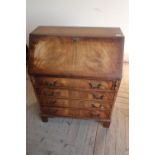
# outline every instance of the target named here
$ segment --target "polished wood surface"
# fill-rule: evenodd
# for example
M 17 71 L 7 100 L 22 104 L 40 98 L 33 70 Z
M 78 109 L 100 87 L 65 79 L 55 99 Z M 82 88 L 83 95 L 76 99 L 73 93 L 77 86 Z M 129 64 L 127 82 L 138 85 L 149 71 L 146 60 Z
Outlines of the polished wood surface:
M 70 108 L 79 110 L 81 109 L 85 109 L 100 110 L 104 110 L 106 109 L 111 110 L 111 109 L 113 105 L 113 100 L 108 100 L 104 101 L 100 100 L 90 100 L 76 99 L 72 99 L 56 98 L 50 97 L 46 98 L 48 97 L 39 96 L 40 104 L 42 106 L 56 107 L 65 108 Z
M 32 53 L 30 58 L 31 60 L 29 71 L 32 74 L 40 74 L 55 75 L 71 77 L 82 77 L 99 78 L 103 80 L 110 79 L 121 79 L 122 73 L 123 49 L 123 38 L 94 38 L 96 39 L 91 38 L 87 39 L 83 38 L 76 38 L 76 41 L 74 38 L 52 37 L 45 37 L 41 39 L 36 43 L 34 48 L 30 48 L 30 52 Z
M 117 85 L 119 86 L 120 81 L 118 80 L 109 80 L 105 81 L 101 80 L 96 80 L 80 79 L 64 78 L 53 78 L 45 76 L 43 77 L 35 77 L 35 79 L 33 81 L 36 86 L 39 85 L 45 87 L 51 88 L 58 87 L 64 88 L 79 89 L 86 89 L 98 91 L 111 90 L 118 90 Z
M 101 119 L 103 121 L 105 120 L 109 120 L 110 114 L 110 110 L 101 110 L 103 111 L 97 110 L 92 110 L 88 109 L 90 110 L 80 109 L 80 110 L 68 108 L 59 108 L 51 107 L 53 108 L 49 107 L 43 107 L 41 108 L 42 116 L 46 116 L 47 114 L 47 118 L 50 114 L 51 116 L 66 117 L 82 118 L 88 119 L 93 118 L 99 120 Z
M 112 111 L 115 101 L 120 84 L 122 76 L 123 47 L 124 39 L 123 34 L 115 35 L 116 32 L 120 33 L 121 31 L 116 28 L 68 28 L 64 27 L 52 28 L 42 27 L 33 31 L 30 35 L 29 62 L 28 67 L 29 75 L 30 73 L 32 82 L 40 107 L 41 117 L 43 121 L 47 122 L 49 117 L 70 117 L 88 119 L 94 119 L 101 122 L 105 127 L 109 127 L 110 124 Z M 102 37 L 98 35 L 102 32 Z M 68 36 L 64 36 L 64 34 L 68 34 Z M 57 37 L 55 34 L 57 31 Z M 95 33 L 97 37 L 94 37 Z
M 115 95 L 115 92 L 105 92 L 99 91 L 101 92 L 92 91 L 94 92 L 90 91 L 78 91 L 70 89 L 64 89 L 52 88 L 54 89 L 41 87 L 38 88 L 39 87 L 35 88 L 36 91 L 39 96 L 47 98 L 47 97 L 62 98 L 80 99 L 91 100 L 113 100 Z

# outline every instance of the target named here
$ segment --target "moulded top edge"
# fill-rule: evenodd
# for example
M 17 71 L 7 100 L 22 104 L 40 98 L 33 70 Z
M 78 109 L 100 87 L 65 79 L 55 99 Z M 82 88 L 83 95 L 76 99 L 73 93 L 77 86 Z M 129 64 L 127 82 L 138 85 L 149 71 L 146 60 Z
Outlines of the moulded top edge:
M 72 27 L 56 26 L 40 26 L 35 29 L 35 30 L 30 33 L 30 35 L 45 35 L 50 36 L 48 35 L 55 36 L 63 36 L 82 37 L 104 37 L 102 38 L 109 37 L 124 37 L 124 36 L 120 28 L 118 27 Z

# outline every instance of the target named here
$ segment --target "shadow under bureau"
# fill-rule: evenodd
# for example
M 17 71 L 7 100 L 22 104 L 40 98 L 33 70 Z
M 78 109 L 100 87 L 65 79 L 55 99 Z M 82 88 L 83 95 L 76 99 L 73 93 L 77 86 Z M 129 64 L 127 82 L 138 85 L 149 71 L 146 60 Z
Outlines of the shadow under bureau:
M 49 117 L 67 117 L 89 119 L 94 119 L 102 123 L 104 127 L 109 127 L 112 111 L 120 84 L 122 76 L 123 53 L 124 41 L 124 36 L 119 28 L 72 27 L 61 27 L 39 26 L 30 34 L 29 41 L 28 64 L 28 70 L 40 107 L 40 114 L 43 122 L 47 122 Z

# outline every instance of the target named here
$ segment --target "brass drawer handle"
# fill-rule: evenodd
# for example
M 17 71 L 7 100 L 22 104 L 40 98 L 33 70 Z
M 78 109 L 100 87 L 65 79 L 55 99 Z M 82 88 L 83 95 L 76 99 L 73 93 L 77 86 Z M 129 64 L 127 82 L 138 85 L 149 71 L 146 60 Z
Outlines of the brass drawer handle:
M 97 108 L 104 109 L 103 103 L 101 103 L 95 102 L 97 103 L 93 103 L 91 104 L 93 108 Z
M 42 83 L 46 86 L 51 87 L 55 87 L 57 85 L 57 81 L 50 82 L 46 81 L 45 81 Z
M 98 108 L 102 105 L 99 103 L 92 103 L 92 105 L 91 103 L 92 107 Z
M 56 87 L 57 83 L 57 81 L 52 81 L 54 82 L 49 83 L 48 86 L 51 87 Z
M 103 99 L 104 97 L 104 95 L 98 96 L 94 94 L 92 94 L 93 98 L 96 99 Z
M 101 85 L 100 83 L 96 84 L 97 83 L 90 83 L 89 81 L 89 85 L 91 89 L 100 89 Z

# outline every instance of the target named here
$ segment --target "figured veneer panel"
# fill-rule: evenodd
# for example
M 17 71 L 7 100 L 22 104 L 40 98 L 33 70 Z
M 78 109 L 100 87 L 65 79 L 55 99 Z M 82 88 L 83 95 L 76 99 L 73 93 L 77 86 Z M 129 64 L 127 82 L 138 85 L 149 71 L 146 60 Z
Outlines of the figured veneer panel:
M 107 38 L 96 38 L 98 39 L 90 38 L 81 38 L 74 41 L 74 38 L 52 37 L 48 37 L 41 39 L 35 44 L 34 49 L 30 52 L 35 53 L 31 57 L 30 70 L 31 74 L 44 74 L 57 76 L 76 77 L 86 78 L 91 77 L 89 78 L 111 79 L 121 79 L 122 69 L 122 63 L 123 59 L 122 46 L 123 41 L 122 38 L 115 39 Z

